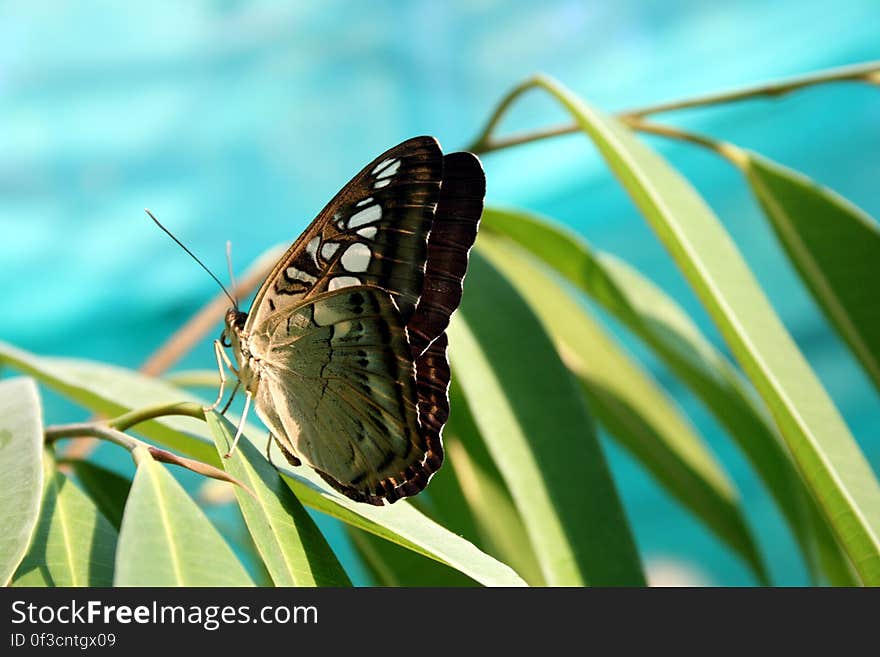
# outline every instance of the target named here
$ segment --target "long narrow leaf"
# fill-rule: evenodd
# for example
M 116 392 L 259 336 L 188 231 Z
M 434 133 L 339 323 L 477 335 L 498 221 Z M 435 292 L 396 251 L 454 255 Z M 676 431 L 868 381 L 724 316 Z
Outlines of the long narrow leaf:
M 746 373 L 764 399 L 829 524 L 866 585 L 880 585 L 880 485 L 836 408 L 777 316 L 736 247 L 708 206 L 689 184 L 657 154 L 639 141 L 625 126 L 590 107 L 553 80 L 538 77 L 534 83 L 549 92 L 570 112 L 583 131 L 589 136 L 686 276 Z
M 454 381 L 450 389 L 451 415 L 445 431 L 445 445 L 453 472 L 459 483 L 463 499 L 469 507 L 476 523 L 476 529 L 486 550 L 514 568 L 532 586 L 542 586 L 546 584 L 540 566 L 521 516 L 500 472 L 491 458 L 459 384 Z
M 222 459 L 224 469 L 253 491 L 253 495 L 239 486 L 235 487 L 234 492 L 251 535 L 275 584 L 279 586 L 351 586 L 350 581 L 315 523 L 275 470 L 251 442 L 241 441 L 235 453 L 228 459 Z M 207 418 L 219 454 L 228 453 L 236 429 L 225 419 L 211 412 Z
M 125 505 L 131 485 L 131 480 L 116 473 L 87 461 L 76 460 L 67 463 L 72 467 L 77 481 L 94 502 L 105 517 L 118 530 L 121 525 Z
M 34 380 L 23 378 L 0 381 L 0 483 L 0 580 L 0 585 L 6 586 L 25 554 L 38 519 L 43 488 L 43 430 L 41 405 L 38 391 Z
M 450 327 L 452 364 L 475 420 L 521 514 L 548 585 L 614 584 L 637 585 L 644 583 L 639 558 L 617 494 L 584 403 L 574 381 L 557 356 L 552 343 L 535 316 L 511 286 L 478 252 L 472 257 L 468 282 L 460 312 Z
M 411 587 L 461 587 L 474 586 L 475 582 L 461 573 L 445 565 L 388 541 L 382 540 L 367 532 L 348 526 L 348 533 L 358 553 L 367 567 L 376 584 L 380 586 Z
M 876 386 L 880 389 L 880 308 L 876 286 L 880 276 L 880 226 L 868 215 L 838 195 L 794 171 L 753 153 L 744 152 L 739 163 L 789 257 L 828 318 L 848 344 Z
M 136 451 L 138 467 L 125 508 L 118 544 L 114 582 L 115 586 L 253 586 L 252 581 L 235 555 L 202 511 L 165 467 L 154 461 L 145 448 L 139 447 Z
M 509 567 L 486 554 L 464 539 L 431 520 L 407 502 L 400 502 L 388 507 L 376 507 L 352 501 L 326 489 L 312 472 L 299 467 L 295 472 L 282 467 L 282 476 L 300 500 L 305 504 L 351 525 L 454 568 L 478 582 L 487 586 L 525 586 L 523 579 Z
M 479 530 L 471 508 L 459 484 L 455 471 L 455 461 L 450 457 L 444 462 L 444 466 L 431 477 L 429 494 L 409 499 L 421 511 L 446 528 L 465 538 L 481 549 L 511 566 L 522 575 L 517 566 L 498 554 L 488 549 Z M 448 453 L 448 445 L 453 419 L 459 417 L 461 413 L 452 402 L 450 418 L 443 430 L 444 451 Z
M 635 456 L 671 494 L 696 515 L 750 565 L 760 582 L 766 582 L 766 571 L 738 504 L 737 495 L 727 476 L 684 416 L 648 374 L 587 314 L 585 309 L 544 270 L 530 254 L 510 241 L 484 234 L 479 243 L 480 249 L 514 284 L 542 320 L 547 330 L 557 343 L 567 365 L 582 381 L 593 412 L 615 438 Z
M 113 579 L 113 556 L 117 541 L 117 532 L 104 517 L 93 502 L 66 476 L 55 469 L 54 461 L 48 455 L 45 459 L 45 484 L 39 522 L 29 549 L 13 578 L 13 586 L 66 586 L 79 587 L 110 586 Z
M 815 542 L 829 546 L 824 552 L 827 567 L 839 572 L 847 564 L 834 564 L 843 560 L 825 522 L 811 523 L 809 512 L 814 503 L 806 490 L 771 419 L 755 401 L 732 366 L 704 337 L 675 301 L 638 272 L 609 254 L 595 251 L 580 237 L 547 219 L 519 211 L 487 208 L 483 216 L 483 235 L 498 233 L 510 238 L 537 257 L 587 295 L 644 341 L 708 408 L 741 448 L 778 504 L 795 536 L 808 566 L 816 579 L 820 568 Z

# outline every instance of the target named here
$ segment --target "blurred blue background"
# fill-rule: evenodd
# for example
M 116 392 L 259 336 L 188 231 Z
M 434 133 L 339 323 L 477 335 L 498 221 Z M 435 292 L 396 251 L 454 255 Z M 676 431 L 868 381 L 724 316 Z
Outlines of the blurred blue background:
M 39 353 L 88 357 L 136 367 L 180 324 L 217 292 L 213 282 L 146 219 L 141 208 L 148 207 L 225 279 L 224 244 L 231 239 L 238 271 L 272 244 L 291 241 L 345 181 L 378 153 L 411 135 L 435 134 L 448 151 L 470 142 L 502 94 L 528 74 L 545 71 L 605 110 L 622 109 L 880 57 L 880 11 L 875 0 L 822 1 L 654 2 L 501 1 L 280 3 L 221 0 L 184 3 L 21 0 L 0 5 L 0 277 L 4 314 L 0 338 Z M 830 186 L 875 216 L 880 216 L 880 92 L 864 86 L 837 83 L 779 99 L 682 112 L 663 118 L 757 150 Z M 489 203 L 526 207 L 550 215 L 648 274 L 676 298 L 721 349 L 724 345 L 664 251 L 583 137 L 567 137 L 486 156 Z M 725 222 L 786 323 L 844 415 L 876 471 L 880 469 L 880 407 L 876 393 L 794 276 L 735 170 L 699 149 L 652 140 L 697 186 Z M 677 507 L 625 453 L 604 441 L 642 553 L 655 577 L 724 585 L 752 584 L 748 571 L 693 519 Z M 702 431 L 739 486 L 750 521 L 778 584 L 805 584 L 806 574 L 781 518 L 744 460 L 705 411 L 636 343 L 625 337 L 628 347 L 644 358 Z M 538 127 L 564 118 L 547 100 L 536 95 L 517 107 L 503 129 Z M 207 342 L 182 365 L 212 368 L 214 360 Z M 46 407 L 50 420 L 69 419 L 70 409 L 51 396 Z M 336 530 L 333 543 L 348 564 L 352 554 Z M 356 582 L 368 581 L 353 565 Z

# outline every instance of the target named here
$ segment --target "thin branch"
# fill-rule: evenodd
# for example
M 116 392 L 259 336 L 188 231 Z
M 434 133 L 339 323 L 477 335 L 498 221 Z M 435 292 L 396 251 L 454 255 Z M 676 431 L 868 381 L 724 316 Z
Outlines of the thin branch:
M 744 165 L 747 157 L 742 149 L 728 142 L 718 140 L 699 134 L 668 125 L 655 123 L 636 117 L 627 117 L 622 121 L 632 129 L 644 133 L 658 135 L 699 145 L 714 152 L 740 167 Z
M 738 165 L 742 162 L 744 156 L 740 148 L 728 142 L 713 139 L 703 135 L 664 124 L 655 123 L 635 116 L 621 116 L 620 120 L 633 130 L 644 133 L 657 135 L 700 145 L 715 152 Z M 495 150 L 574 132 L 581 129 L 565 125 L 544 129 L 504 138 L 493 140 L 490 150 Z
M 65 438 L 93 437 L 116 444 L 130 451 L 145 443 L 116 429 L 93 422 L 47 426 L 45 430 L 45 444 L 50 444 L 60 439 Z M 71 458 L 67 454 L 64 458 Z
M 639 118 L 654 114 L 695 107 L 702 107 L 763 97 L 779 97 L 807 87 L 827 83 L 847 81 L 856 81 L 880 85 L 880 60 L 856 65 L 826 70 L 811 74 L 774 82 L 751 86 L 736 90 L 672 101 L 632 109 L 617 113 L 617 117 L 624 120 Z M 482 154 L 544 139 L 579 132 L 581 128 L 572 123 L 559 125 L 499 138 L 493 138 L 492 134 L 509 106 L 523 92 L 535 86 L 534 80 L 530 79 L 514 88 L 497 107 L 480 135 L 468 149 L 477 154 Z
M 578 133 L 582 130 L 577 124 L 567 123 L 529 131 L 524 131 L 517 134 L 485 140 L 483 136 L 465 149 L 478 155 L 484 155 L 491 152 L 559 136 Z
M 45 429 L 45 441 L 47 445 L 63 438 L 73 438 L 90 437 L 104 440 L 123 447 L 132 454 L 132 458 L 138 463 L 139 455 L 146 451 L 154 460 L 179 466 L 205 476 L 235 484 L 254 495 L 250 488 L 224 470 L 203 462 L 174 454 L 128 435 L 117 429 L 98 422 L 85 422 L 50 426 Z M 133 419 L 138 414 L 146 420 L 148 415 L 158 416 L 157 407 L 120 416 L 116 421 L 125 418 Z M 66 455 L 62 457 L 64 461 L 76 460 Z
M 736 90 L 711 94 L 685 99 L 667 102 L 624 111 L 620 115 L 632 117 L 643 117 L 648 115 L 695 107 L 708 106 L 762 97 L 779 97 L 807 87 L 834 82 L 855 81 L 873 83 L 877 74 L 880 70 L 880 60 L 830 69 L 809 74 L 746 87 Z
M 202 420 L 206 419 L 203 406 L 193 402 L 181 402 L 170 404 L 163 404 L 131 411 L 107 422 L 109 426 L 123 432 L 133 426 L 142 422 L 164 416 L 187 416 Z
M 477 138 L 470 146 L 465 149 L 476 154 L 480 154 L 495 150 L 494 143 L 491 139 L 492 134 L 503 116 L 512 103 L 521 95 L 527 91 L 537 86 L 536 78 L 530 77 L 509 91 L 495 108 L 483 130 Z

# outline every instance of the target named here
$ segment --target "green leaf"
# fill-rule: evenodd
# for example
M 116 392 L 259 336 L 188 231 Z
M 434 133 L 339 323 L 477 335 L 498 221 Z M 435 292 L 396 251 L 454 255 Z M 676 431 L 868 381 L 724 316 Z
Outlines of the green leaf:
M 511 554 L 501 553 L 486 539 L 486 532 L 476 525 L 472 508 L 460 486 L 456 471 L 457 462 L 450 452 L 451 433 L 454 425 L 467 411 L 466 405 L 456 408 L 453 401 L 450 418 L 443 430 L 444 450 L 447 456 L 443 468 L 432 476 L 429 491 L 407 501 L 417 509 L 448 530 L 466 539 L 495 558 L 510 566 L 520 575 L 524 575 L 520 568 L 523 563 L 522 559 L 510 559 Z M 450 570 L 448 566 L 428 559 L 410 550 L 406 551 L 388 541 L 379 541 L 367 533 L 351 530 L 352 539 L 378 582 L 389 585 L 393 580 L 404 586 L 473 586 L 474 580 L 462 573 Z M 517 546 L 521 553 L 531 553 L 524 530 L 520 535 L 526 542 Z M 513 508 L 512 500 L 508 499 L 509 508 Z M 526 580 L 531 584 L 539 579 Z M 535 561 L 535 572 L 540 572 Z
M 485 550 L 513 567 L 532 586 L 545 586 L 541 569 L 522 519 L 500 473 L 491 458 L 477 427 L 460 386 L 454 380 L 450 390 L 451 414 L 444 432 L 444 443 L 454 475 L 458 481 L 463 499 L 469 507 Z
M 103 515 L 114 527 L 118 531 L 121 525 L 125 505 L 131 485 L 131 480 L 105 468 L 96 465 L 87 461 L 75 459 L 65 462 L 72 467 L 77 481 L 94 502 Z
M 518 568 L 500 555 L 487 548 L 478 529 L 470 507 L 460 487 L 455 471 L 455 463 L 450 457 L 444 460 L 444 467 L 432 476 L 430 483 L 430 493 L 409 499 L 411 503 L 436 522 L 453 532 L 465 538 L 481 549 L 511 566 L 521 574 Z M 451 428 L 449 420 L 443 429 L 443 438 L 444 452 L 448 454 L 448 442 Z M 458 409 L 452 409 L 450 416 L 450 421 L 453 416 L 457 417 L 461 414 Z
M 533 254 L 596 302 L 646 343 L 676 375 L 705 404 L 740 447 L 778 504 L 795 536 L 810 570 L 817 578 L 820 557 L 825 571 L 846 572 L 848 564 L 800 477 L 777 430 L 764 410 L 754 399 L 731 364 L 707 341 L 675 301 L 638 272 L 610 254 L 594 251 L 582 238 L 549 220 L 519 211 L 486 208 L 483 218 L 481 235 L 502 234 Z
M 0 580 L 0 586 L 6 586 L 26 552 L 39 516 L 43 484 L 43 468 L 41 460 L 43 451 L 43 431 L 41 405 L 38 391 L 33 379 L 17 378 L 0 381 L 0 483 Z
M 53 459 L 46 454 L 44 470 L 45 483 L 39 521 L 30 547 L 13 579 L 13 586 L 74 586 L 79 587 L 110 586 L 113 579 L 113 556 L 117 541 L 117 532 L 101 513 L 91 499 L 63 474 L 56 471 Z
M 450 353 L 456 376 L 486 444 L 513 497 L 549 585 L 641 585 L 644 581 L 638 554 L 584 402 L 574 380 L 559 359 L 547 334 L 519 295 L 478 252 L 473 254 L 461 310 L 450 327 Z
M 540 76 L 534 82 L 559 100 L 593 142 L 682 270 L 745 372 L 767 404 L 801 472 L 815 496 L 824 515 L 865 585 L 880 585 L 880 485 L 836 408 L 777 316 L 730 237 L 700 195 L 657 154 L 639 141 L 625 126 L 590 107 L 554 81 Z
M 312 519 L 277 472 L 251 442 L 243 440 L 229 459 L 220 459 L 225 469 L 250 489 L 254 495 L 236 485 L 234 492 L 253 540 L 276 586 L 351 586 L 350 580 Z M 215 413 L 208 413 L 207 419 L 219 455 L 226 454 L 231 446 L 236 429 L 228 421 Z
M 384 509 L 356 503 L 330 490 L 317 474 L 306 468 L 292 469 L 282 464 L 282 476 L 303 504 L 456 568 L 483 584 L 497 586 L 524 586 L 524 582 L 512 569 L 487 555 L 462 538 L 438 525 L 403 501 Z M 88 361 L 39 357 L 0 342 L 0 362 L 7 362 L 13 367 L 33 373 L 35 377 L 91 410 L 114 414 L 163 402 L 186 401 L 204 402 L 161 381 L 131 371 Z M 211 434 L 205 423 L 188 417 L 165 417 L 136 426 L 140 434 L 201 460 L 219 466 L 220 462 Z M 248 424 L 245 431 L 249 437 L 263 433 Z
M 793 264 L 828 318 L 848 344 L 876 386 L 880 389 L 880 306 L 876 285 L 880 277 L 880 226 L 869 216 L 845 199 L 798 173 L 753 153 L 739 151 L 744 156 L 738 162 Z
M 357 551 L 377 585 L 391 587 L 460 587 L 475 586 L 474 580 L 445 565 L 363 531 L 349 527 L 348 533 Z
M 253 586 L 252 581 L 235 555 L 202 511 L 169 472 L 152 458 L 142 446 L 134 449 L 138 467 L 125 508 L 116 556 L 115 586 Z
M 0 341 L 0 363 L 5 363 L 17 370 L 31 375 L 66 397 L 97 413 L 112 417 L 132 409 L 165 403 L 184 402 L 205 402 L 191 394 L 164 382 L 121 367 L 85 360 L 55 357 L 40 357 Z M 217 456 L 212 444 L 207 441 L 204 423 L 192 417 L 170 416 L 158 421 L 150 421 L 138 425 L 136 432 L 147 435 L 173 449 L 182 451 L 197 459 L 217 464 Z
M 556 342 L 566 364 L 581 380 L 592 411 L 613 436 L 645 466 L 661 485 L 697 516 L 748 564 L 762 583 L 767 581 L 766 571 L 752 537 L 745 523 L 733 485 L 688 421 L 658 385 L 552 276 L 527 252 L 511 241 L 490 235 L 481 236 L 478 247 L 514 285 L 541 319 L 546 329 Z
M 329 490 L 321 484 L 317 475 L 310 470 L 299 468 L 295 471 L 282 467 L 282 476 L 302 503 L 353 526 L 454 568 L 485 586 L 524 586 L 525 582 L 509 567 L 481 551 L 471 543 L 431 520 L 405 500 L 386 507 L 377 507 L 353 501 Z

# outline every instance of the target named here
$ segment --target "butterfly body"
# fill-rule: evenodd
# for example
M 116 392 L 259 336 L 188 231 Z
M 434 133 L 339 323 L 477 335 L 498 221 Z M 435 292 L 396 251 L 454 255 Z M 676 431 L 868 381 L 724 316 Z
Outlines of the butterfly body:
M 406 141 L 377 158 L 338 193 L 275 266 L 256 296 L 249 314 L 229 309 L 222 343 L 231 346 L 239 380 L 288 461 L 312 467 L 337 490 L 358 501 L 381 504 L 419 493 L 443 462 L 441 432 L 448 415 L 448 382 L 445 327 L 459 302 L 468 253 L 477 232 L 485 183 L 478 159 L 462 152 L 444 156 L 434 138 L 420 137 Z

